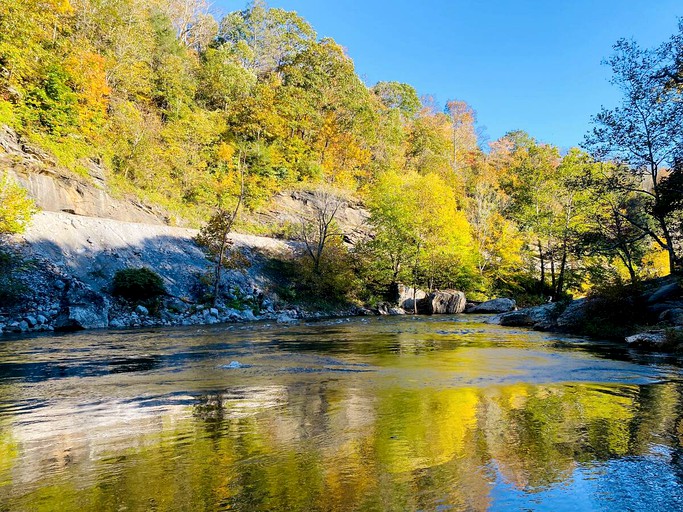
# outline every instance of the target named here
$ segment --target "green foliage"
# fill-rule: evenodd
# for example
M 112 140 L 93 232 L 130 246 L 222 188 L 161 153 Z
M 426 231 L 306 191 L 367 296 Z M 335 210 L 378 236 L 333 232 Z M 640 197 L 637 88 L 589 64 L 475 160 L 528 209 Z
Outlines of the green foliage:
M 130 302 L 136 302 L 153 303 L 160 297 L 166 294 L 166 290 L 164 286 L 162 278 L 155 272 L 147 268 L 128 268 L 117 271 L 113 279 L 112 294 L 119 296 Z
M 5 173 L 0 173 L 0 236 L 19 233 L 23 232 L 36 210 L 34 202 L 28 196 L 26 190 L 15 182 Z

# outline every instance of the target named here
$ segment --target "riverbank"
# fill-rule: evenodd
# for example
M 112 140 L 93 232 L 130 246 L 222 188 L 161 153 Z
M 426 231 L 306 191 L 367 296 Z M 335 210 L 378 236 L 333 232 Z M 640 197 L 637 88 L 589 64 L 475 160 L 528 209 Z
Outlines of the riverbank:
M 575 334 L 599 338 L 606 338 L 623 342 L 630 346 L 667 351 L 679 351 L 683 345 L 683 288 L 680 276 L 672 275 L 643 282 L 637 285 L 614 288 L 569 302 L 544 304 L 539 306 L 503 313 L 492 317 L 488 322 L 504 326 L 517 327 L 527 327 L 535 330 Z

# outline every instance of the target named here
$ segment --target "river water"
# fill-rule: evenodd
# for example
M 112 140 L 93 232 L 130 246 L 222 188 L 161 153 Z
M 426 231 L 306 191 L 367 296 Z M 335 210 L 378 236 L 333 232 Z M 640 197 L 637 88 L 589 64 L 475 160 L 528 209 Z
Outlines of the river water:
M 683 510 L 683 390 L 680 359 L 634 353 L 609 344 L 484 324 L 482 316 L 358 318 L 286 326 L 261 324 L 89 333 L 0 341 L 0 511 L 201 511 L 208 510 L 269 511 L 624 510 Z

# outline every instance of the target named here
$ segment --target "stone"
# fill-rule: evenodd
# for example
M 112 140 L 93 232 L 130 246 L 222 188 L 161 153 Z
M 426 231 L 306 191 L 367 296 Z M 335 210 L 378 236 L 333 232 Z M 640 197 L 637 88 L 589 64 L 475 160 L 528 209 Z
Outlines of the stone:
M 66 292 L 62 307 L 54 322 L 55 330 L 62 331 L 70 331 L 86 329 L 105 328 L 109 325 L 108 314 L 110 306 L 108 300 L 101 294 L 94 291 L 77 281 L 73 281 Z
M 23 318 L 23 320 L 30 326 L 28 327 L 34 327 L 39 323 L 37 319 L 33 316 L 29 315 Z
M 681 288 L 678 282 L 673 282 L 660 287 L 653 293 L 649 296 L 648 301 L 649 304 L 655 304 L 660 302 L 664 302 L 679 297 L 681 294 Z
M 39 314 L 36 318 L 38 323 L 41 325 L 47 324 L 49 320 L 48 319 L 48 318 L 41 314 Z
M 558 303 L 550 303 L 501 314 L 494 317 L 489 323 L 495 323 L 503 326 L 518 327 L 532 327 L 537 330 L 553 330 L 556 326 L 556 312 L 558 307 Z
M 636 334 L 626 337 L 625 342 L 631 346 L 645 348 L 654 348 L 658 349 L 667 344 L 668 340 L 667 332 L 663 330 L 656 330 Z
M 148 310 L 145 306 L 141 305 L 137 305 L 135 309 L 135 312 L 139 315 L 143 316 L 147 316 L 149 315 L 149 311 Z
M 425 314 L 455 314 L 464 312 L 466 302 L 465 293 L 455 290 L 444 290 L 430 293 L 427 297 L 418 301 L 418 312 Z
M 287 313 L 282 313 L 277 317 L 276 322 L 280 324 L 288 324 L 296 322 L 297 320 L 298 319 L 294 318 Z
M 588 300 L 584 298 L 572 301 L 559 316 L 557 319 L 557 326 L 560 330 L 570 332 L 579 330 L 587 321 L 590 310 L 590 304 Z
M 219 313 L 218 309 L 214 308 L 210 308 L 209 312 L 211 316 L 216 317 L 220 316 L 219 315 Z
M 402 284 L 398 284 L 394 302 L 401 308 L 408 311 L 413 311 L 415 302 L 424 299 L 427 295 L 425 291 L 411 287 L 407 287 Z
M 169 300 L 167 304 L 168 309 L 177 313 L 184 313 L 188 311 L 189 305 L 183 301 L 177 298 L 172 298 L 174 299 Z
M 20 323 L 19 321 L 19 328 L 21 332 L 25 332 L 29 330 L 30 328 L 29 323 L 24 320 L 23 319 Z
M 392 307 L 388 309 L 388 314 L 394 316 L 406 315 L 406 311 L 402 308 L 398 307 Z
M 516 309 L 516 304 L 515 300 L 508 298 L 499 298 L 487 301 L 466 310 L 467 313 L 503 313 L 513 311 Z

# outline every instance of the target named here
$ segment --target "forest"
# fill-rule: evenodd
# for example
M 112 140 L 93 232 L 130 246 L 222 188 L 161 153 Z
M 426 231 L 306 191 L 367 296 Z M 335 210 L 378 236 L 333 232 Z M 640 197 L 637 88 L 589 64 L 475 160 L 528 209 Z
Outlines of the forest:
M 103 164 L 111 190 L 164 208 L 173 223 L 210 227 L 202 232 L 207 237 L 234 229 L 263 233 L 251 216 L 281 191 L 299 188 L 313 191 L 320 201 L 318 218 L 291 228 L 287 234 L 304 242 L 302 287 L 326 297 L 370 300 L 400 282 L 431 289 L 457 288 L 477 300 L 506 294 L 527 305 L 587 293 L 602 286 L 636 282 L 676 271 L 683 263 L 683 25 L 660 46 L 646 49 L 630 39 L 617 41 L 605 63 L 612 69 L 612 84 L 621 91 L 621 104 L 598 111 L 581 147 L 563 149 L 547 144 L 522 131 L 512 131 L 496 141 L 485 141 L 478 132 L 475 108 L 454 96 L 443 105 L 420 95 L 411 85 L 392 81 L 364 84 L 340 42 L 318 37 L 314 28 L 297 13 L 270 7 L 261 0 L 217 19 L 203 0 L 0 0 L 0 121 L 53 155 L 62 167 L 87 178 L 87 160 Z M 334 214 L 349 199 L 359 200 L 370 213 L 371 236 L 352 245 L 345 244 Z M 15 233 L 24 226 L 32 205 L 5 179 L 0 182 L 0 231 Z M 230 256 L 225 243 L 218 243 L 219 269 Z

